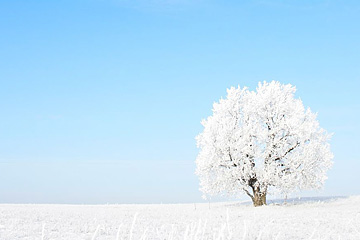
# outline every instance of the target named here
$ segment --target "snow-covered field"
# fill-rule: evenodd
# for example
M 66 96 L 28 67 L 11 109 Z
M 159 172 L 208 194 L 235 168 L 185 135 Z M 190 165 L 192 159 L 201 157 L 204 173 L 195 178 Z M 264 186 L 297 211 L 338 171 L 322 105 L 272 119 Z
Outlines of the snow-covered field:
M 147 205 L 30 205 L 0 204 L 0 240 L 29 239 L 156 239 L 296 239 L 360 239 L 360 195 L 348 198 L 317 201 L 293 202 L 285 205 L 271 204 L 267 206 L 255 208 L 247 204 L 225 203 L 217 203 L 207 204 L 169 204 Z

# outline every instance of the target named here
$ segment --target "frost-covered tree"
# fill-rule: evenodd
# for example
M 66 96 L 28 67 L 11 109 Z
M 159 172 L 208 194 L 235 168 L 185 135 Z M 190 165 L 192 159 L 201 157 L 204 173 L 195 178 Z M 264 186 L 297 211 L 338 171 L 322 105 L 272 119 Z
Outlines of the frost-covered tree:
M 283 85 L 276 81 L 259 83 L 256 91 L 251 91 L 246 88 L 231 88 L 227 90 L 227 98 L 213 104 L 213 114 L 201 122 L 205 130 L 195 138 L 200 151 L 196 160 L 196 172 L 200 180 L 200 189 L 205 195 L 237 195 L 244 192 L 252 199 L 254 206 L 266 205 L 266 194 L 271 193 L 279 193 L 286 194 L 292 191 L 304 189 L 320 189 L 326 179 L 326 172 L 331 167 L 333 158 L 328 141 L 331 135 L 320 127 L 315 114 L 311 112 L 309 108 L 305 109 L 301 100 L 294 97 L 296 88 L 289 84 Z

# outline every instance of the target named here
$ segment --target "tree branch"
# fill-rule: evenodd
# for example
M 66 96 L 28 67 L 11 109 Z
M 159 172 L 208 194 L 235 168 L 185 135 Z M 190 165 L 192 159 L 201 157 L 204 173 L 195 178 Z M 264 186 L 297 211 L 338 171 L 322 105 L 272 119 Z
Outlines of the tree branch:
M 234 161 L 231 155 L 231 150 L 229 147 L 229 153 L 228 153 L 230 160 L 233 164 L 234 167 L 237 167 L 237 165 L 238 164 L 234 163 Z
M 243 188 L 243 189 L 248 196 L 252 199 L 254 198 L 253 195 L 251 195 L 249 191 L 247 189 Z
M 287 150 L 284 155 L 275 159 L 274 161 L 278 161 L 284 158 L 287 154 L 291 152 L 295 149 L 300 145 L 300 142 L 297 142 L 294 146 Z

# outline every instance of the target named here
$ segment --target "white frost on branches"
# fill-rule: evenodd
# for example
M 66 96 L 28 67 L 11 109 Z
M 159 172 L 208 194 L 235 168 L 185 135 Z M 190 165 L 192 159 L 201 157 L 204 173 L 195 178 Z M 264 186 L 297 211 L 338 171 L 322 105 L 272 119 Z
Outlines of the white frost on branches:
M 329 140 L 331 135 L 320 127 L 315 114 L 311 112 L 309 108 L 305 109 L 301 100 L 294 98 L 296 88 L 289 84 L 283 85 L 276 81 L 259 83 L 256 91 L 250 91 L 246 88 L 231 88 L 227 90 L 227 98 L 213 104 L 213 115 L 202 121 L 204 128 L 203 132 L 196 137 L 197 144 L 200 149 L 196 162 L 197 167 L 196 172 L 200 180 L 201 191 L 207 195 L 221 194 L 226 195 L 236 195 L 240 193 L 248 193 L 255 187 L 265 194 L 270 189 L 275 192 L 286 193 L 296 190 L 321 188 L 326 178 L 326 172 L 331 167 L 333 155 L 330 150 Z

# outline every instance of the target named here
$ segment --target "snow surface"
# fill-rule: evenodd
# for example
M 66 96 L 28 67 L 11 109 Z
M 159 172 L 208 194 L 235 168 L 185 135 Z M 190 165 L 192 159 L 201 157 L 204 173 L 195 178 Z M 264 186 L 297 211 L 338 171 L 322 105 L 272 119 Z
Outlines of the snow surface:
M 274 239 L 360 239 L 360 195 L 347 198 L 327 199 L 306 199 L 306 201 L 290 201 L 286 204 L 274 202 L 266 206 L 255 208 L 249 204 L 229 202 L 231 203 L 171 204 L 133 205 L 74 205 L 0 204 L 0 239 L 4 240 L 25 239 L 138 239 Z

